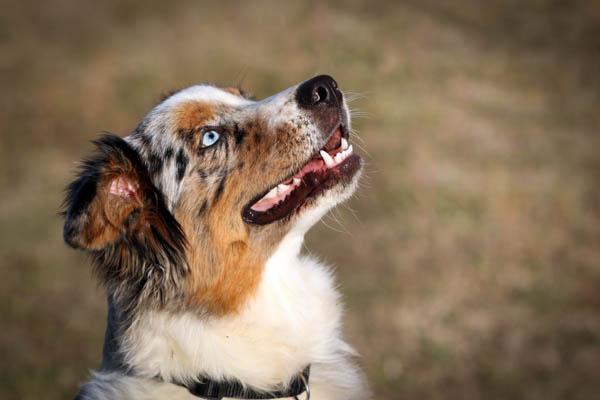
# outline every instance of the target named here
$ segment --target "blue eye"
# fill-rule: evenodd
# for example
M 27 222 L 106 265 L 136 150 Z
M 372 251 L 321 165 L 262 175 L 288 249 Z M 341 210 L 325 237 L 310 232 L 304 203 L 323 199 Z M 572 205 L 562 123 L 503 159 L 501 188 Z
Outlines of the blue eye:
M 203 147 L 207 147 L 212 145 L 217 142 L 220 137 L 220 133 L 214 130 L 209 131 L 205 132 L 202 138 L 202 145 Z

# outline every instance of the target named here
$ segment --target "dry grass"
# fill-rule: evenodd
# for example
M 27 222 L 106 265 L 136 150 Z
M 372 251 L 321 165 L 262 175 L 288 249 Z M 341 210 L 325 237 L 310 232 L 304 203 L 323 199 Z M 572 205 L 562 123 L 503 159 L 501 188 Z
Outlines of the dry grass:
M 86 259 L 61 244 L 61 222 L 56 213 L 75 161 L 91 147 L 86 143 L 104 129 L 126 134 L 164 91 L 196 82 L 242 83 L 261 97 L 322 71 L 334 75 L 343 87 L 360 94 L 352 105 L 362 112 L 355 122 L 369 159 L 368 172 L 359 195 L 345 209 L 331 216 L 310 235 L 307 247 L 337 266 L 348 307 L 347 332 L 363 356 L 363 363 L 378 399 L 592 399 L 600 392 L 600 172 L 599 70 L 600 66 L 600 7 L 592 1 L 490 1 L 484 6 L 477 1 L 337 2 L 288 3 L 271 1 L 235 3 L 221 0 L 218 6 L 196 2 L 73 1 L 57 0 L 1 5 L 0 34 L 2 96 L 0 100 L 0 316 L 0 399 L 68 398 L 99 360 L 104 326 L 103 295 L 91 279 Z

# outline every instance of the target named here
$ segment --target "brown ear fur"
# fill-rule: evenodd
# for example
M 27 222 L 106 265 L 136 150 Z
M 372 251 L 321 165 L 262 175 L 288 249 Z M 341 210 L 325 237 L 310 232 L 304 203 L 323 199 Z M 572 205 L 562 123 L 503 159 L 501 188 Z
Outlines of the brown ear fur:
M 110 243 L 116 240 L 125 228 L 127 218 L 135 212 L 151 206 L 145 196 L 154 189 L 145 175 L 145 169 L 135 151 L 121 138 L 107 135 L 94 142 L 97 148 L 98 152 L 94 157 L 84 161 L 78 178 L 68 187 L 65 201 L 63 205 L 65 218 L 64 235 L 65 241 L 73 247 L 94 250 L 100 250 Z M 116 179 L 125 179 L 135 183 L 139 190 L 132 196 L 120 196 L 109 192 L 110 184 Z
M 94 259 L 96 270 L 103 282 L 118 296 L 120 291 L 130 301 L 144 293 L 152 296 L 156 305 L 164 304 L 167 298 L 175 295 L 180 284 L 180 278 L 187 274 L 185 255 L 186 242 L 181 227 L 166 206 L 161 192 L 154 186 L 138 153 L 126 142 L 117 136 L 107 135 L 94 142 L 98 150 L 95 156 L 83 162 L 78 178 L 69 185 L 64 203 L 64 240 L 72 247 L 90 251 Z

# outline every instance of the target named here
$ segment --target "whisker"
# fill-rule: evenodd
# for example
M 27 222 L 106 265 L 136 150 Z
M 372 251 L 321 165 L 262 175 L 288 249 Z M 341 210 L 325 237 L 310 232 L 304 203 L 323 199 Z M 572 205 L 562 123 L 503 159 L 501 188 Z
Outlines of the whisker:
M 366 150 L 365 146 L 360 142 L 362 141 L 354 141 L 352 144 L 364 153 L 365 153 L 370 159 L 371 155 L 368 150 Z
M 349 204 L 344 203 L 342 206 L 347 209 L 358 223 L 362 225 L 362 221 L 360 219 L 358 215 L 358 212 L 352 208 Z
M 331 215 L 332 215 L 333 219 L 337 222 L 341 229 L 343 230 L 350 235 L 351 235 L 351 233 L 346 227 L 343 222 L 343 217 L 341 214 L 341 210 L 336 208 L 336 209 L 331 210 L 333 211 Z
M 347 234 L 347 232 L 341 231 L 331 226 L 325 222 L 325 218 L 322 218 L 320 222 L 322 223 L 328 228 L 338 233 L 345 234 Z

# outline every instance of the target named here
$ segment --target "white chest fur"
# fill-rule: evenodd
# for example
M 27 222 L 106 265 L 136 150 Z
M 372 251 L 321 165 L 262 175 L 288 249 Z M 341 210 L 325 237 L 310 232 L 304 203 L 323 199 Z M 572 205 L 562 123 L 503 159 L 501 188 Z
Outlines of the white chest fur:
M 279 248 L 267 262 L 261 282 L 255 296 L 238 315 L 221 318 L 205 319 L 192 314 L 172 315 L 157 312 L 149 313 L 140 318 L 125 340 L 124 345 L 126 362 L 135 367 L 136 374 L 149 377 L 160 375 L 165 381 L 178 380 L 188 380 L 200 375 L 207 375 L 215 379 L 223 377 L 234 377 L 256 388 L 268 389 L 281 382 L 285 382 L 309 364 L 315 365 L 311 378 L 318 379 L 319 364 L 332 366 L 346 363 L 353 350 L 341 339 L 340 328 L 341 309 L 338 295 L 329 269 L 311 258 L 298 256 L 303 235 L 290 235 L 281 244 Z

